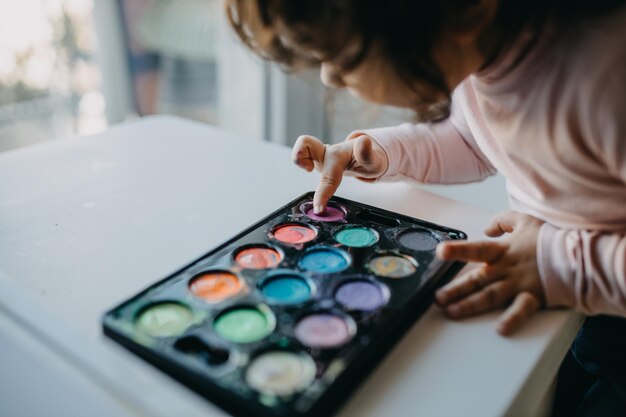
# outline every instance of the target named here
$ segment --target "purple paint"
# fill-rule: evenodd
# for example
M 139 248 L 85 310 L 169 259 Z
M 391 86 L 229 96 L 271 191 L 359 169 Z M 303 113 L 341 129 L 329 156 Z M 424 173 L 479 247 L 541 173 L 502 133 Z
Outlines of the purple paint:
M 343 220 L 346 214 L 341 209 L 328 205 L 323 213 L 317 214 L 314 213 L 314 207 L 306 208 L 305 215 L 311 219 L 316 221 L 327 222 L 335 222 Z
M 380 286 L 368 281 L 349 281 L 340 286 L 335 295 L 336 300 L 345 307 L 351 310 L 372 311 L 381 307 L 387 303 L 388 299 L 387 295 Z
M 345 344 L 351 339 L 354 333 L 354 327 L 353 323 L 348 323 L 345 319 L 329 313 L 317 313 L 305 317 L 297 323 L 294 332 L 297 339 L 305 345 L 315 348 L 334 348 Z

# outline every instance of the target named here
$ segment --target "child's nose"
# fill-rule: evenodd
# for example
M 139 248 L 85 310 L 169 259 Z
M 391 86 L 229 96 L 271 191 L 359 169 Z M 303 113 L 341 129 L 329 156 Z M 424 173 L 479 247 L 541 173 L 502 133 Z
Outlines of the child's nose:
M 329 87 L 338 88 L 342 88 L 346 86 L 341 76 L 337 74 L 337 73 L 334 69 L 332 64 L 326 63 L 321 63 L 320 77 L 323 84 Z

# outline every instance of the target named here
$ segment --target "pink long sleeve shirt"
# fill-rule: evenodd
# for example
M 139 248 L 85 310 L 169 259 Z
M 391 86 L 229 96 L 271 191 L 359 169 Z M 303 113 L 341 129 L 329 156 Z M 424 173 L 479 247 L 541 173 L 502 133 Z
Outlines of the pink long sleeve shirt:
M 451 118 L 436 124 L 409 124 L 363 131 L 375 139 L 387 153 L 390 165 L 381 180 L 407 179 L 424 183 L 458 183 L 478 181 L 499 171 L 505 177 L 511 208 L 534 216 L 545 221 L 538 239 L 538 266 L 548 305 L 573 307 L 588 314 L 612 314 L 626 316 L 626 8 L 608 17 L 586 22 L 559 32 L 548 32 L 515 67 L 507 70 L 516 54 L 512 53 L 483 72 L 470 76 L 453 92 Z

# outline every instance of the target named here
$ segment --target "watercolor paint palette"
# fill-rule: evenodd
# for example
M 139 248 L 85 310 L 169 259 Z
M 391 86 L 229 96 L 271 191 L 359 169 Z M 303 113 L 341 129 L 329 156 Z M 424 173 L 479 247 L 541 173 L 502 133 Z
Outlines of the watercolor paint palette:
M 295 417 L 328 416 L 334 412 L 432 302 L 434 290 L 446 282 L 464 265 L 454 262 L 444 262 L 435 257 L 435 247 L 440 241 L 466 239 L 463 232 L 337 197 L 332 198 L 323 216 L 314 215 L 312 207 L 312 193 L 307 193 L 271 214 L 212 251 L 106 313 L 103 318 L 104 333 L 234 415 L 269 417 L 286 416 Z

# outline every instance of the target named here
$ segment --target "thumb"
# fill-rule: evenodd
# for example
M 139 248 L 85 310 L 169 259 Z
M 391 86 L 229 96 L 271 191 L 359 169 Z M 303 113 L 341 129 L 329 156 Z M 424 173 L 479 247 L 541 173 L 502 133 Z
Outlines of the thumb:
M 362 166 L 366 167 L 372 164 L 374 159 L 372 141 L 368 136 L 361 136 L 355 140 L 354 147 L 354 157 L 357 163 Z
M 493 218 L 489 226 L 485 229 L 484 233 L 490 237 L 499 237 L 506 233 L 511 233 L 520 227 L 525 217 L 523 214 L 512 211 L 504 211 L 496 214 Z
M 372 138 L 366 135 L 362 135 L 354 139 L 355 141 L 353 150 L 353 154 L 356 165 L 355 173 L 364 178 L 378 177 L 385 171 L 386 167 L 385 165 L 386 159 L 381 157 L 380 153 L 376 150 L 380 147 Z

